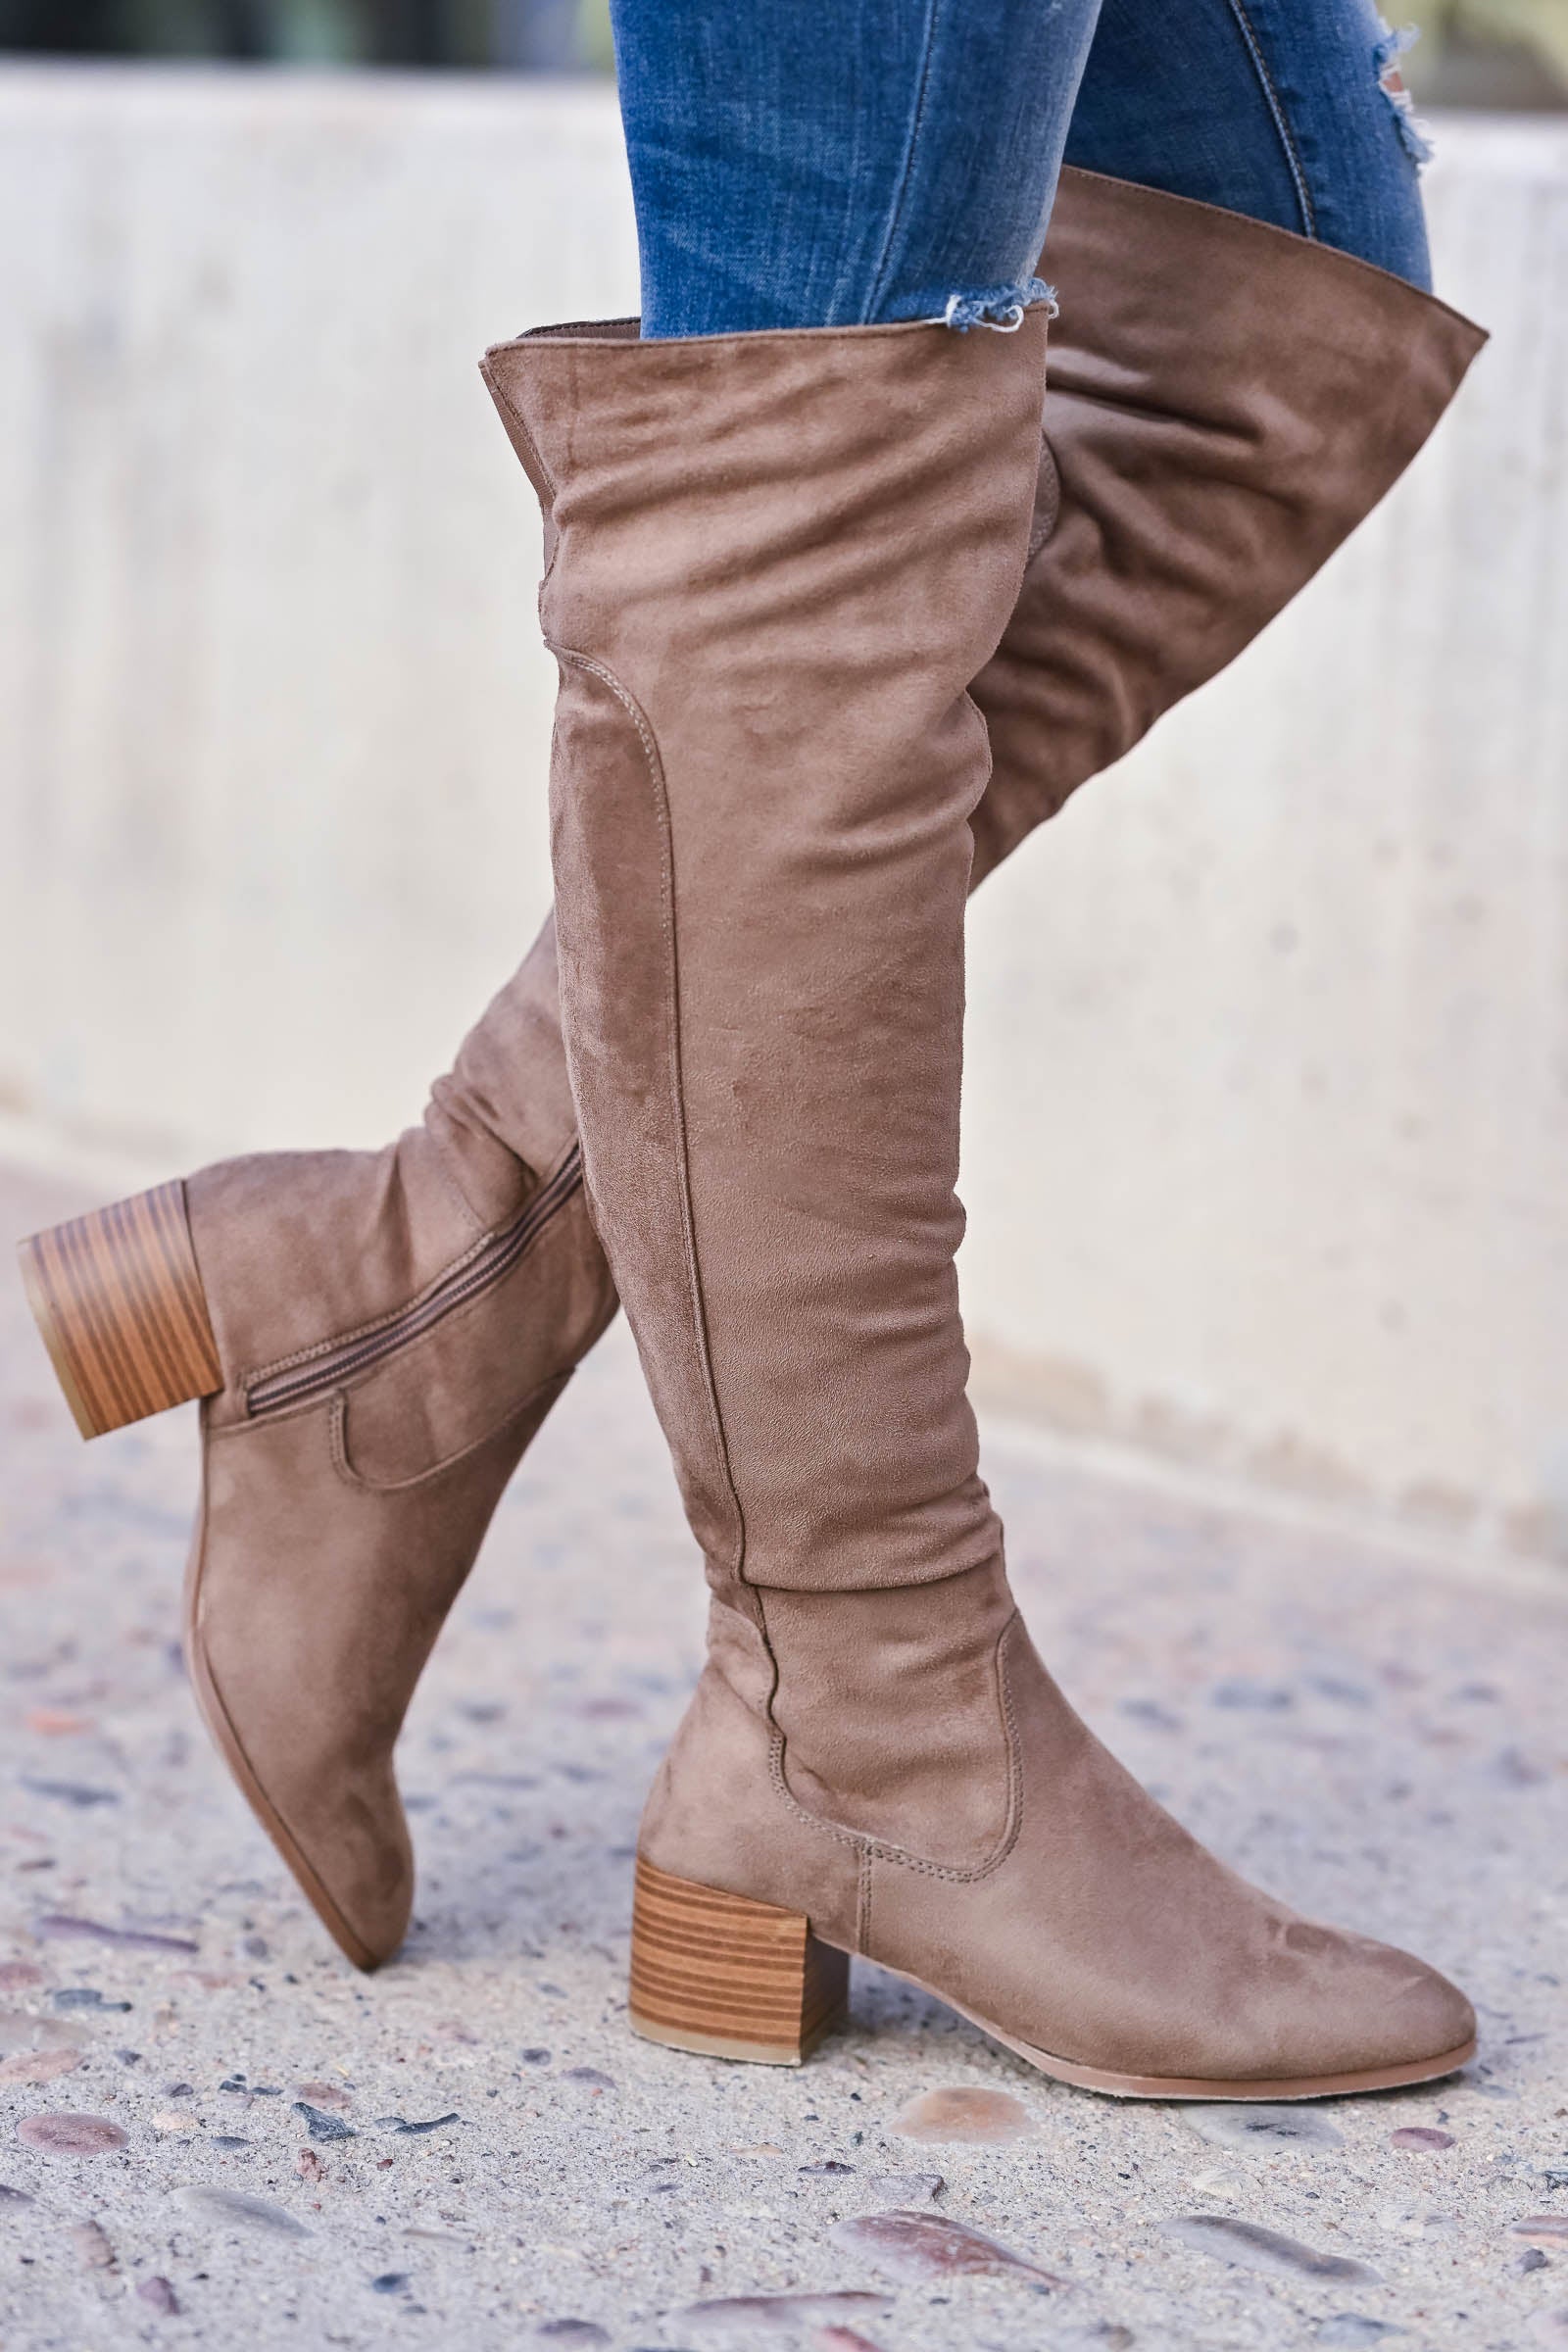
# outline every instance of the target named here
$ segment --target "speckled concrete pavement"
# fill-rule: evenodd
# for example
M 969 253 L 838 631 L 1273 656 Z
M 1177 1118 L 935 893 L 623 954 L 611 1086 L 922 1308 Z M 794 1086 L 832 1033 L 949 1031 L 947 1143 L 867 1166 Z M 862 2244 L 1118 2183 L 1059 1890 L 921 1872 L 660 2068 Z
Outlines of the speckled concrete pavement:
M 1066 1686 L 1126 1757 L 1219 1850 L 1305 1906 L 1415 1944 L 1469 1984 L 1484 2016 L 1482 2062 L 1454 2083 L 1275 2118 L 1107 2103 L 1044 2082 L 925 1998 L 859 1968 L 852 2028 L 799 2073 L 690 2059 L 632 2039 L 622 2015 L 630 1862 L 639 1799 L 697 1665 L 702 1594 L 660 1445 L 623 1334 L 606 1343 L 523 1469 L 420 1694 L 402 1756 L 423 1872 L 416 1932 L 398 1964 L 364 1981 L 332 1952 L 205 1743 L 176 1654 L 176 1606 L 195 1462 L 185 1414 L 83 1448 L 67 1419 L 8 1271 L 0 1279 L 0 2348 L 74 2352 L 137 2342 L 247 2347 L 786 2344 L 812 2351 L 1335 2345 L 1568 2347 L 1568 1585 L 1477 1579 L 1287 1521 L 1111 1478 L 1006 1430 L 988 1448 L 1020 1592 Z M 62 1186 L 0 1178 L 5 1233 L 80 1205 Z M 928 2092 L 952 2092 L 926 2138 L 906 2111 Z

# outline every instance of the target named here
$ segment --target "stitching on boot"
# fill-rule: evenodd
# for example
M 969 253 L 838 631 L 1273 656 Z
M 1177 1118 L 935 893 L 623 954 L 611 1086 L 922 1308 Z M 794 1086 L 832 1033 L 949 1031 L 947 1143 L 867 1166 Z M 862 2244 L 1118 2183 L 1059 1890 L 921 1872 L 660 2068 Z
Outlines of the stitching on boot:
M 543 1403 L 546 1410 L 558 1399 L 572 1376 L 568 1371 L 541 1384 L 517 1403 L 507 1409 L 490 1428 L 427 1468 L 396 1480 L 371 1480 L 355 1467 L 347 1446 L 349 1397 L 340 1391 L 332 1398 L 329 1446 L 334 1472 L 357 1494 L 369 1496 L 398 1496 L 461 1466 Z
M 547 1185 L 541 1185 L 518 1212 L 481 1234 L 469 1248 L 448 1263 L 413 1298 L 363 1324 L 331 1334 L 309 1347 L 246 1371 L 238 1384 L 252 1413 L 251 1393 L 275 1378 L 318 1361 L 345 1348 L 368 1343 L 396 1326 L 404 1317 L 416 1314 L 443 1287 L 462 1275 L 486 1250 L 514 1231 L 527 1227 L 536 1210 L 540 1210 L 536 1228 L 525 1235 L 522 1251 L 526 1255 L 582 1188 L 580 1169 L 570 1166 L 573 1145 Z M 504 1265 L 498 1281 L 514 1270 L 514 1260 Z M 449 1312 L 476 1302 L 466 1298 Z M 424 1325 L 412 1339 L 423 1337 Z
M 868 1849 L 862 1849 L 860 1857 L 856 1935 L 858 1951 L 868 1954 L 870 1938 L 873 1873 L 873 1859 Z
M 735 1520 L 734 1553 L 728 1569 L 736 1583 L 745 1583 L 746 1522 L 736 1484 L 711 1361 L 700 1266 L 691 1204 L 688 1141 L 681 1061 L 678 952 L 673 921 L 674 866 L 672 826 L 662 760 L 651 725 L 637 701 L 605 663 L 547 638 L 545 643 L 560 662 L 595 676 L 614 696 L 632 721 L 644 753 L 662 850 L 661 880 L 661 923 L 664 941 L 669 1043 L 669 1081 L 675 1112 L 677 1182 L 693 1324 L 706 1406 Z
M 873 1858 L 896 1864 L 924 1876 L 954 1884 L 975 1884 L 997 1870 L 1012 1851 L 1022 1828 L 1022 1774 L 1016 1719 L 1005 1656 L 1007 1645 L 1023 1621 L 1015 1609 L 999 1636 L 995 1654 L 1006 1761 L 1006 1794 L 1004 1830 L 996 1848 L 980 1863 L 970 1868 L 931 1862 L 904 1848 L 812 1813 L 798 1800 L 789 1787 L 784 1768 L 786 1737 L 774 1724 L 769 1745 L 769 1776 L 775 1790 L 797 1820 L 859 1850 L 863 1866 Z

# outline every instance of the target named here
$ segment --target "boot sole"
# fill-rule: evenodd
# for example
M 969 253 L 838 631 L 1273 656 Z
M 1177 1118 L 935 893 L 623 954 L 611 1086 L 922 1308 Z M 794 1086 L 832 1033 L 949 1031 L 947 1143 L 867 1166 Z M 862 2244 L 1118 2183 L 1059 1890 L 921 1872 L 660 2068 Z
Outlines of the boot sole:
M 642 2037 L 698 2054 L 763 2063 L 800 2064 L 822 2035 L 847 2018 L 849 1956 L 814 1936 L 805 1915 L 677 1879 L 638 1858 L 634 1903 L 629 2022 Z M 1437 2081 L 1455 2072 L 1476 2054 L 1475 2038 L 1447 2054 L 1333 2076 L 1247 2081 L 1121 2075 L 1079 2065 L 1021 2040 L 906 1971 L 888 1971 L 943 2003 L 1048 2077 L 1070 2086 L 1123 2099 L 1281 2103 L 1358 2094 Z
M 29 1237 L 18 1246 L 24 1289 L 63 1392 L 83 1438 L 91 1439 L 222 1389 L 223 1378 L 190 1234 L 183 1184 L 177 1180 Z

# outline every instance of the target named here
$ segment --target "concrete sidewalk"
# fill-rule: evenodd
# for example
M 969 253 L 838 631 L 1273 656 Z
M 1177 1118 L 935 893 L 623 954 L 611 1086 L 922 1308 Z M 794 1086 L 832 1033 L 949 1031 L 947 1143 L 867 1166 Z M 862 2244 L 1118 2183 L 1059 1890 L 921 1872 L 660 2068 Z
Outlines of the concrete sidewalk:
M 154 2342 L 218 2347 L 554 2344 L 668 2347 L 770 2339 L 826 2352 L 973 2347 L 1473 2346 L 1568 2343 L 1568 1581 L 1465 1581 L 1440 1564 L 1107 1475 L 999 1430 L 987 1456 L 1035 1631 L 1072 1694 L 1130 1763 L 1229 1858 L 1304 1906 L 1413 1944 L 1465 1981 L 1483 2011 L 1482 2062 L 1439 2088 L 1267 2117 L 1109 2104 L 1044 2082 L 920 1995 L 858 1969 L 853 2028 L 798 2074 L 690 2059 L 635 2041 L 622 2022 L 629 1875 L 639 1801 L 697 1664 L 703 1600 L 665 1460 L 622 1332 L 594 1358 L 514 1487 L 418 1700 L 402 1757 L 423 1872 L 416 1929 L 399 1963 L 361 1981 L 331 1951 L 204 1741 L 176 1653 L 176 1599 L 196 1465 L 187 1415 L 80 1446 L 7 1272 L 0 1276 L 0 2347 L 19 2352 Z M 0 1177 L 5 1235 L 79 1205 L 56 1185 Z M 953 2091 L 926 2132 L 909 2103 Z

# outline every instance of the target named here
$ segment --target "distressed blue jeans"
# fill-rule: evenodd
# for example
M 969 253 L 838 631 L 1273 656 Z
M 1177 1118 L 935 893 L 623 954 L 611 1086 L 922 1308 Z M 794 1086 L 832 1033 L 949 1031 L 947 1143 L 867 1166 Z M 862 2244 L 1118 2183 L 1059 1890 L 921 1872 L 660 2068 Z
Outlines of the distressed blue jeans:
M 1049 292 L 1033 274 L 1062 161 L 1207 202 L 1337 247 L 1425 287 L 1431 282 L 1417 172 L 1423 148 L 1397 78 L 1401 38 L 1383 24 L 1372 0 L 612 0 L 621 106 L 640 237 L 644 335 L 654 337 L 919 318 L 1004 326 Z

